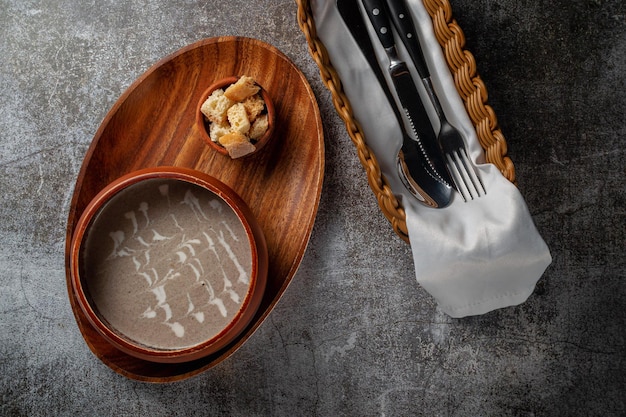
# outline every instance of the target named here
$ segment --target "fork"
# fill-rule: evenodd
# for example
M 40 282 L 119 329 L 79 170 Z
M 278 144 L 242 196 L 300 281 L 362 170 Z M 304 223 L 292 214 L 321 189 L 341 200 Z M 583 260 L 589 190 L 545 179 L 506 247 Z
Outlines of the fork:
M 447 119 L 433 87 L 428 67 L 424 58 L 415 27 L 410 13 L 404 0 L 386 0 L 389 8 L 392 21 L 408 51 L 413 61 L 440 122 L 440 129 L 437 140 L 446 160 L 447 167 L 456 189 L 462 197 L 465 202 L 486 194 L 486 190 L 468 156 L 464 140 L 460 133 Z
M 439 117 L 441 124 L 440 131 L 438 135 L 438 141 L 446 159 L 447 166 L 454 183 L 455 187 L 465 202 L 486 195 L 486 190 L 480 178 L 474 168 L 471 161 L 468 156 L 464 141 L 459 131 L 448 122 L 440 106 L 435 105 L 436 111 Z M 439 105 L 438 100 L 435 99 Z

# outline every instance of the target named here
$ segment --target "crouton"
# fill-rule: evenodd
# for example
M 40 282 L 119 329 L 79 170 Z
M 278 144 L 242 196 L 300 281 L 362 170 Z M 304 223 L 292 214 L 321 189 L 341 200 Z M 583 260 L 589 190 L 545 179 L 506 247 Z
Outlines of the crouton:
M 238 80 L 236 83 L 232 84 L 226 89 L 224 93 L 227 98 L 234 102 L 241 102 L 248 97 L 258 93 L 260 89 L 253 78 L 249 76 L 243 75 Z
M 258 93 L 254 95 L 247 98 L 242 102 L 247 112 L 248 118 L 253 123 L 257 117 L 263 112 L 265 108 L 265 104 L 262 98 Z
M 248 133 L 250 129 L 250 122 L 247 115 L 244 105 L 241 103 L 236 103 L 230 107 L 227 111 L 228 122 L 231 126 L 231 130 L 238 132 L 244 135 Z
M 231 126 L 227 123 L 222 124 L 218 123 L 211 123 L 209 129 L 209 136 L 213 142 L 219 142 L 219 138 L 231 132 Z
M 227 111 L 234 103 L 224 95 L 224 90 L 220 89 L 216 89 L 206 100 L 201 107 L 201 111 L 210 122 L 221 124 L 225 123 L 227 119 Z
M 252 144 L 246 136 L 238 132 L 230 132 L 220 138 L 219 142 L 228 152 L 231 158 L 235 159 L 249 154 L 255 151 L 256 147 Z
M 251 126 L 248 136 L 253 140 L 257 140 L 261 138 L 267 131 L 269 127 L 269 123 L 267 114 L 263 114 L 256 119 Z

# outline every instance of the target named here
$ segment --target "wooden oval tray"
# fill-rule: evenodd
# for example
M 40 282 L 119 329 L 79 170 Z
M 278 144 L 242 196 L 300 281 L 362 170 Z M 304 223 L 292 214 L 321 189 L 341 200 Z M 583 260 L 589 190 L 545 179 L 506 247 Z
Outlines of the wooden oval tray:
M 132 379 L 154 382 L 165 382 L 187 378 L 213 366 L 235 352 L 260 325 L 279 299 L 297 270 L 309 239 L 317 211 L 322 187 L 324 166 L 324 148 L 321 118 L 315 97 L 305 77 L 289 59 L 274 47 L 257 40 L 238 37 L 223 37 L 204 40 L 184 48 L 158 62 L 134 82 L 112 107 L 95 135 L 79 173 L 71 203 L 66 234 L 66 276 L 70 302 L 78 325 L 87 344 L 97 357 L 114 370 Z M 102 338 L 89 323 L 78 306 L 69 278 L 68 248 L 77 222 L 87 204 L 104 186 L 128 172 L 153 166 L 177 166 L 195 169 L 216 177 L 237 192 L 251 208 L 266 236 L 269 254 L 269 270 L 267 288 L 259 310 L 248 327 L 233 343 L 211 356 L 184 364 L 157 364 L 136 359 L 117 350 Z M 244 74 L 254 77 L 271 95 L 276 110 L 276 126 L 273 139 L 259 153 L 236 160 L 220 154 L 206 146 L 195 123 L 196 109 L 202 93 L 213 82 L 224 77 Z

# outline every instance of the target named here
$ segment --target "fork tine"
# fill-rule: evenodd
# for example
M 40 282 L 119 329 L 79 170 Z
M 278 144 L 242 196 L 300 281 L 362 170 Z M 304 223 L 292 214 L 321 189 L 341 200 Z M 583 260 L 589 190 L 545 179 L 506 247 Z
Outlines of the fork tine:
M 486 195 L 486 190 L 482 182 L 475 171 L 475 170 L 470 161 L 465 148 L 459 149 L 460 158 L 464 165 L 466 174 L 468 175 L 471 183 L 476 192 L 476 196 L 477 198 L 481 196 L 481 192 L 482 190 L 482 195 Z
M 448 167 L 453 181 L 456 189 L 463 198 L 464 202 L 468 202 L 468 196 L 471 197 L 471 192 L 466 186 L 465 181 L 461 172 L 462 167 L 455 153 L 451 154 L 446 154 L 447 162 Z
M 448 160 L 448 164 L 456 187 L 465 202 L 481 196 L 481 190 L 483 195 L 486 195 L 486 191 L 482 182 L 475 172 L 471 164 L 464 148 L 460 148 L 455 152 L 446 155 Z

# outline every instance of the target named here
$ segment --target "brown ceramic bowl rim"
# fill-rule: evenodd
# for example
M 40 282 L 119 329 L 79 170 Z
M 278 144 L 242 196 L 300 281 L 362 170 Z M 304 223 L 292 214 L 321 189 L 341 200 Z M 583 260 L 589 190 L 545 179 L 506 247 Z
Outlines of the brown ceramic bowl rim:
M 198 129 L 201 134 L 204 141 L 207 145 L 222 155 L 229 156 L 227 149 L 223 146 L 215 142 L 211 139 L 207 130 L 209 124 L 201 110 L 203 104 L 214 90 L 236 83 L 240 76 L 229 76 L 216 81 L 207 88 L 203 93 L 197 105 L 196 114 L 196 122 Z M 254 144 L 256 150 L 242 157 L 244 158 L 256 154 L 267 144 L 273 135 L 275 122 L 275 111 L 272 99 L 269 93 L 260 83 L 255 80 L 255 83 L 261 88 L 260 93 L 265 103 L 268 116 L 268 129 L 264 135 Z
M 70 259 L 71 284 L 79 305 L 93 327 L 109 342 L 120 350 L 132 356 L 149 361 L 167 363 L 180 363 L 202 358 L 218 351 L 239 335 L 251 321 L 259 306 L 264 292 L 267 280 L 268 261 L 267 246 L 263 232 L 248 206 L 231 188 L 217 179 L 202 172 L 180 167 L 158 167 L 139 170 L 120 177 L 108 185 L 94 197 L 86 207 L 78 222 L 71 242 Z M 83 285 L 83 279 L 80 274 L 81 249 L 88 230 L 93 220 L 103 206 L 115 195 L 130 186 L 149 179 L 174 179 L 197 185 L 211 191 L 219 197 L 233 210 L 244 227 L 251 248 L 252 268 L 249 289 L 237 313 L 231 321 L 221 332 L 207 340 L 193 346 L 177 349 L 161 349 L 149 347 L 122 335 L 113 329 L 100 317 Z

